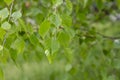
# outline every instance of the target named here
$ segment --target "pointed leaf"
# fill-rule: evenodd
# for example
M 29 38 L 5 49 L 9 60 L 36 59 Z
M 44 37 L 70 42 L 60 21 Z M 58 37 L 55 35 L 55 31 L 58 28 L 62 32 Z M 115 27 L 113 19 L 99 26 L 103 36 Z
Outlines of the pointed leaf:
M 70 37 L 68 33 L 62 32 L 61 32 L 58 37 L 58 41 L 59 41 L 61 45 L 66 46 L 68 46 L 70 41 Z
M 14 0 L 4 0 L 5 3 L 9 6 L 13 1 Z
M 10 49 L 10 53 L 11 51 L 10 55 L 13 61 L 15 62 L 17 58 L 17 50 Z
M 33 34 L 31 35 L 30 36 L 30 41 L 35 47 L 37 43 L 38 45 L 39 43 L 39 41 L 37 37 Z
M 50 22 L 46 20 L 40 25 L 39 32 L 39 34 L 44 38 L 47 33 L 49 30 L 50 26 Z

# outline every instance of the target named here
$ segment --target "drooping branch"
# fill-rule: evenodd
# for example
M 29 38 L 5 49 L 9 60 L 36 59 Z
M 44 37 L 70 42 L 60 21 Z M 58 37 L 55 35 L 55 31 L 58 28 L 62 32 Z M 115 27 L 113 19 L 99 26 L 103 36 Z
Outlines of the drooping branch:
M 120 36 L 108 36 L 96 31 L 94 32 L 98 35 L 99 35 L 104 38 L 112 40 L 120 39 Z M 79 29 L 83 31 L 89 32 L 89 29 L 86 29 L 82 27 Z M 86 37 L 93 38 L 95 38 L 95 36 L 92 36 L 86 35 Z
M 120 36 L 114 37 L 116 36 L 109 36 L 102 34 L 98 32 L 96 33 L 104 38 L 113 40 L 120 39 Z

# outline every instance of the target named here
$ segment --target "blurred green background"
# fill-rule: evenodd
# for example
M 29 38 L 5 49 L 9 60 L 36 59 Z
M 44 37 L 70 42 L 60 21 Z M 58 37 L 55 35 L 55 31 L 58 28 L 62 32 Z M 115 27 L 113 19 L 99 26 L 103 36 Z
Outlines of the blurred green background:
M 17 27 L 25 26 L 27 29 L 28 33 L 31 32 L 30 35 L 33 34 L 35 35 L 31 36 L 30 37 L 30 41 L 26 36 L 26 32 L 24 36 L 24 32 L 25 32 L 23 28 L 21 28 L 21 32 L 23 29 L 23 36 L 19 31 L 18 33 L 22 38 L 25 42 L 25 49 L 23 53 L 21 54 L 17 54 L 16 56 L 17 51 L 15 50 L 10 49 L 11 52 L 7 51 L 5 52 L 5 56 L 3 57 L 0 56 L 1 65 L 3 69 L 5 80 L 120 80 L 120 25 L 120 1 L 118 0 L 71 0 L 73 6 L 72 11 L 72 12 L 64 5 L 66 5 L 65 0 L 63 0 L 63 3 L 57 8 L 58 12 L 57 12 L 60 16 L 64 23 L 64 26 L 72 26 L 68 28 L 65 27 L 66 32 L 68 32 L 70 36 L 73 36 L 69 45 L 66 47 L 61 46 L 54 54 L 52 57 L 53 61 L 50 65 L 49 61 L 44 53 L 44 51 L 40 45 L 38 45 L 36 39 L 39 38 L 38 33 L 36 33 L 38 27 L 48 15 L 48 14 L 51 16 L 55 10 L 53 7 L 53 5 L 52 1 L 61 2 L 61 0 L 15 0 L 14 4 L 14 8 L 13 11 L 20 10 L 21 10 L 22 14 L 23 14 L 21 19 L 20 24 L 19 23 L 19 21 L 15 23 L 20 25 L 16 26 L 11 22 L 13 25 L 13 31 Z M 7 38 L 9 39 L 5 42 L 10 44 L 7 45 L 9 46 L 15 40 L 16 36 L 13 35 L 17 33 L 12 33 L 14 34 Z M 53 23 L 54 23 L 55 20 L 55 24 L 52 24 L 53 26 L 50 30 L 50 32 L 54 31 L 54 27 L 57 22 L 59 18 L 55 19 L 53 17 Z M 0 10 L 5 7 L 6 7 L 6 5 L 3 0 L 0 0 Z M 11 58 L 7 57 L 10 55 Z M 47 42 L 47 38 L 45 41 Z M 60 28 L 62 28 L 61 25 Z M 46 42 L 45 45 L 47 44 Z

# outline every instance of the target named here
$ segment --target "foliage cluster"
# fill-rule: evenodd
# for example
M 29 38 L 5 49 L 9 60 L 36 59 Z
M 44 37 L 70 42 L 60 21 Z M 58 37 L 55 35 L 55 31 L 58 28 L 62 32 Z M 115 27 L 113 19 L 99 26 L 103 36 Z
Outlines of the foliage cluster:
M 16 66 L 20 66 L 23 62 L 27 61 L 29 62 L 33 61 L 40 62 L 43 58 L 47 58 L 50 64 L 57 60 L 58 61 L 62 59 L 68 64 L 67 70 L 70 75 L 70 77 L 64 80 L 70 80 L 72 76 L 76 80 L 119 80 L 120 78 L 120 41 L 120 36 L 119 38 L 120 33 L 119 22 L 120 18 L 119 14 L 120 10 L 120 0 L 0 0 L 0 59 L 1 67 L 5 64 L 13 61 Z M 0 70 L 0 78 L 3 79 L 3 73 L 2 68 Z

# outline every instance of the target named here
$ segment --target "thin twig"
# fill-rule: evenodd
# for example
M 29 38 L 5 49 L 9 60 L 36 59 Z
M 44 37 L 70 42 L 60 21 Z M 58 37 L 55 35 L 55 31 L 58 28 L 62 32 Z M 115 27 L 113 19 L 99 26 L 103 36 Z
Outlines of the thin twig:
M 14 1 L 11 3 L 9 16 L 8 21 L 9 22 L 11 17 L 13 8 L 14 2 Z
M 8 23 L 10 20 L 11 16 L 13 7 L 14 1 L 11 3 L 9 16 L 8 19 Z M 3 46 L 3 50 L 4 52 L 4 48 L 6 40 L 8 33 L 7 31 L 4 37 L 2 45 Z M 3 51 L 2 54 L 3 56 Z

